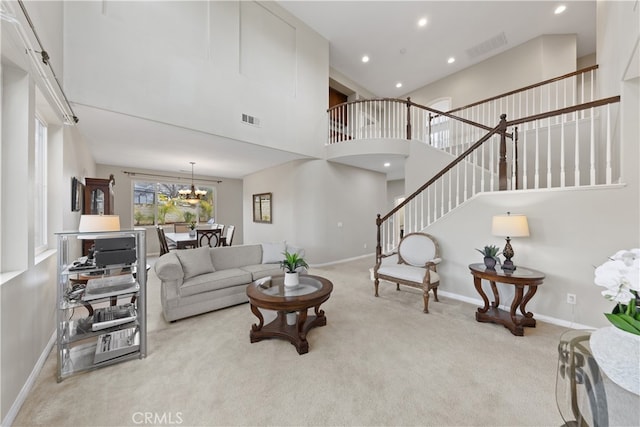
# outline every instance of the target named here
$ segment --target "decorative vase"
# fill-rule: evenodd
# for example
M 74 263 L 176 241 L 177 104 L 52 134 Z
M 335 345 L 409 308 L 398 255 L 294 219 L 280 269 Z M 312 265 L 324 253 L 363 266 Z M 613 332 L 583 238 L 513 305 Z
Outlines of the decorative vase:
M 597 329 L 592 334 L 590 338 L 590 343 L 591 351 L 600 368 L 606 375 L 612 381 L 626 390 L 640 396 L 640 335 L 636 335 L 622 330 L 613 326 Z
M 495 269 L 496 261 L 496 259 L 492 257 L 484 257 L 484 264 L 487 269 Z
M 196 235 L 196 230 L 190 230 L 189 232 L 189 236 L 191 237 L 195 237 Z
M 285 273 L 284 282 L 284 286 L 288 288 L 293 288 L 299 285 L 299 273 L 297 272 L 287 272 Z
M 289 312 L 287 313 L 286 314 L 286 319 L 287 325 L 292 326 L 296 324 L 297 322 L 297 313 L 295 312 Z

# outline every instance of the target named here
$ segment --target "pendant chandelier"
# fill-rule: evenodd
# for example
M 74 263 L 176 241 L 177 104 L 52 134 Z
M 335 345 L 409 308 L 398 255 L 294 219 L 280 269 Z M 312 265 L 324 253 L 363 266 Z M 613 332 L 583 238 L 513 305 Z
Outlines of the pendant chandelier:
M 191 185 L 190 190 L 179 190 L 180 198 L 192 204 L 196 204 L 205 196 L 207 192 L 203 190 L 196 190 L 194 183 L 194 166 L 195 162 L 190 162 L 191 166 Z

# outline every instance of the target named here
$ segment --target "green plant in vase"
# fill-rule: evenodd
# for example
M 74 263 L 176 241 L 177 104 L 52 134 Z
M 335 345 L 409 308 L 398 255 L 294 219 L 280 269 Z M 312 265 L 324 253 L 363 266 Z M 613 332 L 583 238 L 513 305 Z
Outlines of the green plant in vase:
M 501 254 L 500 250 L 497 246 L 493 245 L 485 245 L 483 249 L 475 249 L 483 255 L 484 259 L 484 263 L 486 267 L 491 269 L 495 268 L 496 263 L 500 263 L 499 255 Z

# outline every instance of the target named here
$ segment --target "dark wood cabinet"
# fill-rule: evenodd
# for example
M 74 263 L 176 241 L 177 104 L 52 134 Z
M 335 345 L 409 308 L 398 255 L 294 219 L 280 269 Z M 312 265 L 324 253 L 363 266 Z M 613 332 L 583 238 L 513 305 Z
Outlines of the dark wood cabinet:
M 115 182 L 113 175 L 106 179 L 100 178 L 85 178 L 85 184 L 83 198 L 83 214 L 88 215 L 114 215 L 114 191 L 113 189 Z M 88 255 L 90 249 L 95 241 L 87 239 L 83 241 L 83 255 Z
M 85 178 L 84 199 L 83 214 L 97 215 L 99 214 L 110 215 L 114 215 L 114 198 L 113 193 L 114 179 L 112 174 L 108 179 L 94 178 Z

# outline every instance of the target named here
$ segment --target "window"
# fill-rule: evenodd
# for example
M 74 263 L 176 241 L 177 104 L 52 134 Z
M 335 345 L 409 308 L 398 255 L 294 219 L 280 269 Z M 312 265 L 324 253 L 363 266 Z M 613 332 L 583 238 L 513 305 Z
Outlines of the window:
M 45 122 L 38 117 L 35 118 L 35 139 L 34 162 L 35 173 L 34 174 L 34 207 L 35 211 L 34 220 L 34 240 L 35 254 L 37 255 L 45 251 L 48 245 L 47 232 L 47 130 L 47 126 Z
M 138 226 L 160 224 L 168 224 L 186 222 L 206 222 L 214 218 L 215 210 L 215 187 L 206 187 L 198 186 L 199 190 L 207 191 L 205 195 L 198 204 L 191 204 L 181 199 L 179 195 L 180 190 L 190 190 L 190 184 L 178 184 L 167 182 L 156 182 L 134 181 L 133 202 L 134 225 Z
M 450 139 L 450 122 L 448 117 L 444 116 L 439 116 L 432 119 L 430 125 L 431 129 L 430 140 L 431 145 L 438 148 L 446 148 L 453 145 Z M 450 110 L 451 106 L 451 99 L 449 98 L 437 101 L 430 105 L 430 107 L 437 110 L 446 112 Z

